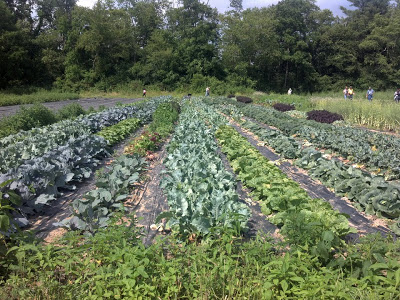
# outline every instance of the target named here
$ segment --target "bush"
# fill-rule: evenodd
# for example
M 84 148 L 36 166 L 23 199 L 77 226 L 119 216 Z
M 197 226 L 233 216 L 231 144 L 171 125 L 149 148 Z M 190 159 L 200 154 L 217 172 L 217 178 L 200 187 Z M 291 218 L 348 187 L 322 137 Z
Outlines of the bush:
M 274 109 L 279 111 L 284 112 L 288 111 L 295 110 L 295 106 L 290 104 L 279 103 L 275 103 L 273 106 Z
M 236 100 L 243 103 L 251 103 L 254 101 L 250 98 L 245 96 L 238 96 L 237 95 Z
M 22 130 L 29 130 L 35 127 L 39 127 L 52 124 L 56 122 L 57 120 L 56 116 L 53 111 L 41 104 L 34 104 L 33 106 L 29 107 L 22 106 L 18 112 L 13 116 L 9 118 L 13 120 L 12 121 L 11 127 L 17 131 Z
M 226 97 L 229 98 L 235 98 L 235 95 L 234 94 L 230 94 Z
M 72 103 L 65 106 L 58 110 L 56 115 L 59 120 L 70 119 L 74 119 L 80 115 L 82 115 L 86 114 L 86 112 L 82 106 L 80 104 L 76 103 Z
M 330 124 L 336 121 L 340 120 L 344 120 L 342 115 L 336 113 L 332 113 L 326 110 L 312 110 L 314 111 L 309 111 L 307 114 L 307 120 L 313 120 L 322 123 L 328 123 Z

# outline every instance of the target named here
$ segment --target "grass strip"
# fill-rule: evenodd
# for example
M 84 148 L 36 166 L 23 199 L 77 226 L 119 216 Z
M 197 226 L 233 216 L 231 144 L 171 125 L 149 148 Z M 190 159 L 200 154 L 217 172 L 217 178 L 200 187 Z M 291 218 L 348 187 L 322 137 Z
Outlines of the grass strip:
M 23 104 L 28 104 L 50 102 L 56 102 L 66 100 L 79 99 L 80 95 L 77 93 L 50 91 L 41 90 L 30 94 L 25 94 L 21 95 L 5 93 L 0 93 L 0 106 L 18 105 Z

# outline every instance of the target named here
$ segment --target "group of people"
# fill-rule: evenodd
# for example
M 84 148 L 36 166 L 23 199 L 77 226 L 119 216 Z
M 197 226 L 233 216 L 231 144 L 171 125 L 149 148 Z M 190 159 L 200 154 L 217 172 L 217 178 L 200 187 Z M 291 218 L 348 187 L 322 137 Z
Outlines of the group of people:
M 343 89 L 344 98 L 345 100 L 349 99 L 352 100 L 354 95 L 355 95 L 353 87 L 351 86 L 348 88 L 346 85 L 344 91 Z M 372 101 L 372 98 L 371 99 Z
M 348 89 L 347 85 L 343 91 L 344 97 L 345 100 L 349 99 L 352 100 L 355 94 L 353 89 L 351 85 Z M 373 96 L 375 91 L 370 87 L 369 87 L 366 93 L 366 99 L 367 97 L 368 101 L 372 101 L 373 100 Z M 400 101 L 400 89 L 397 89 L 394 94 L 394 99 L 398 104 Z

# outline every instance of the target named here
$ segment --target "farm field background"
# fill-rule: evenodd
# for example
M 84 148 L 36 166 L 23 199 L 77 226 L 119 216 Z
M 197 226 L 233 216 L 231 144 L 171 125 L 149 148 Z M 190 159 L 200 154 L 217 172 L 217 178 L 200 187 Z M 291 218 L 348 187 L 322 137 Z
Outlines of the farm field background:
M 2 231 L 10 232 L 2 236 L 1 282 L 1 297 L 58 299 L 75 298 L 145 298 L 162 297 L 229 298 L 254 297 L 266 299 L 281 297 L 325 297 L 339 299 L 398 299 L 400 283 L 399 245 L 396 236 L 400 234 L 399 221 L 397 173 L 390 164 L 399 152 L 394 149 L 399 138 L 345 126 L 319 123 L 290 115 L 256 103 L 242 103 L 234 98 L 218 97 L 183 97 L 160 96 L 129 104 L 113 107 L 16 134 L 1 140 L 1 159 L 7 164 L 2 171 Z M 394 156 L 381 167 L 383 173 L 356 163 L 357 157 L 342 158 L 344 151 L 378 141 L 377 150 Z M 359 140 L 360 144 L 334 149 L 315 138 L 323 131 L 334 139 L 336 133 L 353 135 L 357 132 L 368 137 Z M 374 152 L 366 152 L 364 160 L 374 162 Z M 14 226 L 22 226 L 24 231 L 11 233 Z M 305 127 L 316 130 L 307 137 Z M 29 229 L 41 237 L 28 236 Z

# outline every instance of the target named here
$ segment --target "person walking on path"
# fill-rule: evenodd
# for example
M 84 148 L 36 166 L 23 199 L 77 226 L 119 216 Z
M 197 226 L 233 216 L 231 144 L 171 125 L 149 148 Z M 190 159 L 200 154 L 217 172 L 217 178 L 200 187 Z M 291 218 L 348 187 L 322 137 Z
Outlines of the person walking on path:
M 210 96 L 210 87 L 207 87 L 206 90 L 205 96 Z
M 366 98 L 369 100 L 367 101 L 372 101 L 373 97 L 374 91 L 370 86 L 368 90 L 367 89 Z
M 143 97 L 146 97 L 147 92 L 145 88 L 143 90 Z
M 348 94 L 348 88 L 346 85 L 345 88 L 343 91 L 344 99 L 347 100 Z
M 348 95 L 350 100 L 353 100 L 353 97 L 355 94 L 353 89 L 351 85 L 348 90 Z

